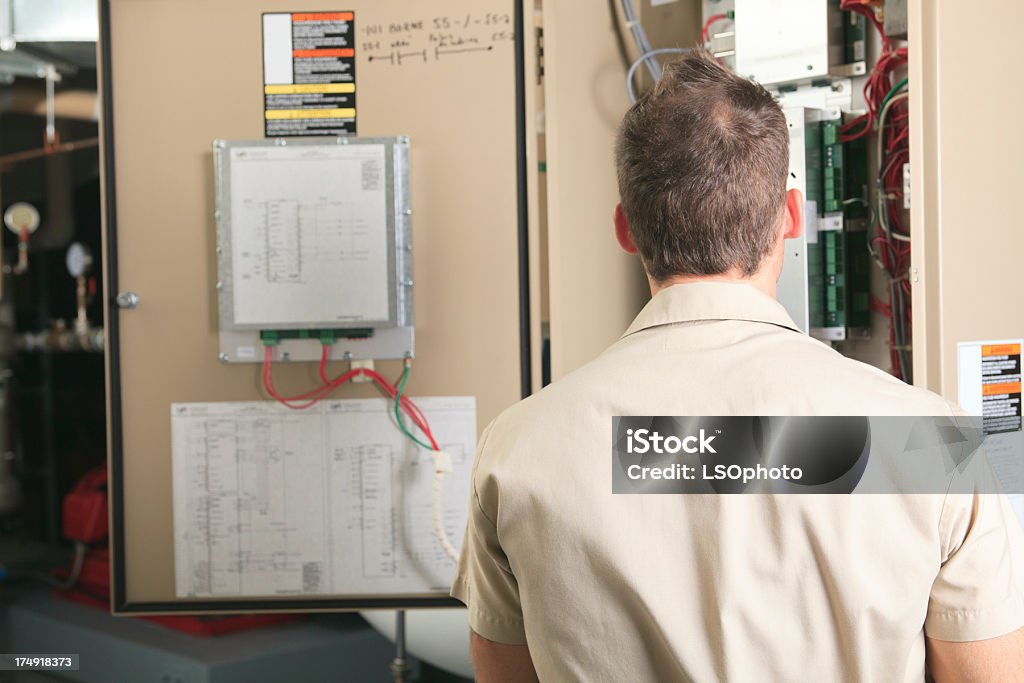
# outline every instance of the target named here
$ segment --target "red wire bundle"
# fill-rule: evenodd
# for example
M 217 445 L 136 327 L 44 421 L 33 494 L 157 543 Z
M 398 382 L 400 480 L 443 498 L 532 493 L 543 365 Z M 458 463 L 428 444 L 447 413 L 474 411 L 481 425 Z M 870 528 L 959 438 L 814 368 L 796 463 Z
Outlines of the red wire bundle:
M 909 115 L 906 99 L 893 103 L 884 122 L 878 120 L 886 97 L 893 89 L 893 73 L 907 64 L 908 52 L 906 47 L 895 48 L 891 40 L 885 35 L 884 28 L 869 0 L 841 0 L 840 8 L 866 17 L 877 30 L 882 42 L 882 52 L 863 89 L 868 112 L 842 126 L 840 141 L 848 142 L 865 137 L 874 131 L 882 137 L 882 158 L 878 160 L 880 166 L 878 191 L 884 193 L 882 200 L 884 214 L 877 217 L 876 233 L 872 240 L 872 246 L 890 280 L 896 282 L 905 300 L 909 300 L 910 284 L 905 276 L 909 266 L 911 249 L 908 241 L 892 237 L 882 226 L 887 225 L 892 234 L 907 236 L 908 232 L 903 216 L 903 166 L 909 159 Z M 890 287 L 887 302 L 872 299 L 872 309 L 890 318 L 889 341 L 893 375 L 905 378 L 909 376 L 901 361 L 893 317 L 898 314 Z M 907 302 L 902 308 L 905 317 L 900 321 L 907 332 L 905 338 L 910 339 L 911 312 Z
M 867 113 L 850 121 L 842 127 L 841 142 L 848 142 L 866 136 L 876 124 L 880 108 L 885 97 L 892 88 L 892 72 L 906 64 L 908 57 L 908 48 L 899 48 L 894 50 L 887 50 L 880 56 L 864 87 L 864 95 L 868 108 Z
M 340 386 L 360 375 L 369 376 L 393 401 L 398 394 L 398 389 L 390 382 L 376 371 L 365 368 L 353 369 L 333 379 L 329 379 L 326 374 L 326 365 L 330 348 L 324 344 L 319 367 L 319 375 L 322 385 L 301 395 L 289 397 L 282 396 L 274 387 L 272 375 L 273 346 L 266 346 L 262 376 L 263 385 L 268 394 L 286 407 L 297 410 L 306 409 L 316 404 Z M 440 450 L 423 413 L 408 396 L 402 395 L 400 403 L 402 410 L 419 430 L 425 435 L 433 450 Z

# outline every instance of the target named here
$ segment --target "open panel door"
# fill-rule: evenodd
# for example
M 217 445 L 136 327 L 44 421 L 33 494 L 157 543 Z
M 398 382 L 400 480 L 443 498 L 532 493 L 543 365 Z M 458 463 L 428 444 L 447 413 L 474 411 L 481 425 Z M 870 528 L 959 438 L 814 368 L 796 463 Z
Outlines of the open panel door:
M 113 609 L 117 612 L 228 611 L 437 606 L 455 605 L 441 585 L 429 591 L 339 593 L 321 589 L 193 595 L 176 582 L 171 404 L 265 401 L 258 363 L 225 362 L 220 356 L 214 140 L 257 141 L 265 138 L 263 14 L 296 12 L 296 3 L 280 0 L 102 0 L 101 5 L 105 223 L 112 523 Z M 357 136 L 408 137 L 416 362 L 405 392 L 412 396 L 475 397 L 476 415 L 473 436 L 499 412 L 530 391 L 530 319 L 526 276 L 526 96 L 522 81 L 532 53 L 532 35 L 522 33 L 522 4 L 505 0 L 447 0 L 427 5 L 413 0 L 309 1 L 301 4 L 302 13 L 351 17 L 354 42 L 324 57 L 354 57 Z M 296 394 L 316 385 L 316 363 L 275 364 L 274 381 L 281 393 Z M 334 392 L 332 399 L 380 397 L 371 385 L 350 383 Z M 391 380 L 402 375 L 402 361 L 377 362 L 376 369 Z M 286 549 L 269 559 L 269 572 L 294 560 Z M 332 376 L 349 368 L 341 359 L 327 365 Z M 272 473 L 260 484 L 275 491 L 282 484 Z M 468 490 L 448 490 L 445 495 L 468 499 Z M 358 487 L 348 492 L 354 505 L 360 499 Z M 300 518 L 288 523 L 301 530 L 308 521 Z M 295 56 L 310 46 L 295 44 Z

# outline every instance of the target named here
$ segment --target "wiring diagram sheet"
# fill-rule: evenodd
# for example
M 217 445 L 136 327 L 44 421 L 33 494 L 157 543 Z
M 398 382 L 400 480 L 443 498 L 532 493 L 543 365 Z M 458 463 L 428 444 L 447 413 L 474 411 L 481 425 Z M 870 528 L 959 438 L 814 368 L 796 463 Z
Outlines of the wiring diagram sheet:
M 230 221 L 235 319 L 238 324 L 293 323 L 316 321 L 321 324 L 388 319 L 388 238 L 385 145 L 364 145 L 329 147 L 251 147 L 230 150 Z
M 176 595 L 180 598 L 263 596 L 431 594 L 448 591 L 456 566 L 439 544 L 433 529 L 433 463 L 430 453 L 405 438 L 394 422 L 393 402 L 383 399 L 328 400 L 309 410 L 295 411 L 274 402 L 183 403 L 171 405 Z M 453 471 L 444 476 L 441 495 L 443 524 L 450 540 L 459 548 L 465 526 L 476 431 L 475 399 L 471 397 L 416 398 L 443 450 L 452 456 Z

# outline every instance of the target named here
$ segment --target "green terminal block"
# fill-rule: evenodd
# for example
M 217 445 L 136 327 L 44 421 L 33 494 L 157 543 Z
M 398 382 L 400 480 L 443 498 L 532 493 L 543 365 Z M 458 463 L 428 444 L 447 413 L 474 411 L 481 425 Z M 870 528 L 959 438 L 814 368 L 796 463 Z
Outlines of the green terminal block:
M 839 142 L 840 130 L 840 121 L 823 121 L 821 130 L 822 184 L 821 194 L 823 202 L 819 205 L 823 213 L 842 212 L 845 189 L 844 182 L 844 155 L 843 145 Z
M 260 330 L 260 342 L 265 346 L 277 346 L 282 340 L 293 339 L 314 339 L 325 345 L 333 345 L 338 338 L 355 339 L 372 337 L 374 333 L 373 328 L 335 328 L 333 329 L 310 329 L 288 330 Z
M 822 251 L 822 269 L 824 286 L 823 327 L 843 327 L 847 326 L 846 275 L 846 254 L 844 233 L 839 231 L 825 231 L 819 234 L 819 245 Z

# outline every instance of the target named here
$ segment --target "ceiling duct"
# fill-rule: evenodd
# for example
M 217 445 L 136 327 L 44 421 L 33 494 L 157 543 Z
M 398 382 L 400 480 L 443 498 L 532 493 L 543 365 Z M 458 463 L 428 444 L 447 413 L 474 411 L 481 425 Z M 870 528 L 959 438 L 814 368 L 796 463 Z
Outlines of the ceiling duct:
M 95 50 L 98 33 L 97 3 L 93 0 L 0 0 L 0 79 L 9 82 L 16 76 L 45 78 L 51 66 L 59 74 L 72 74 L 80 68 L 95 68 L 96 62 Z

